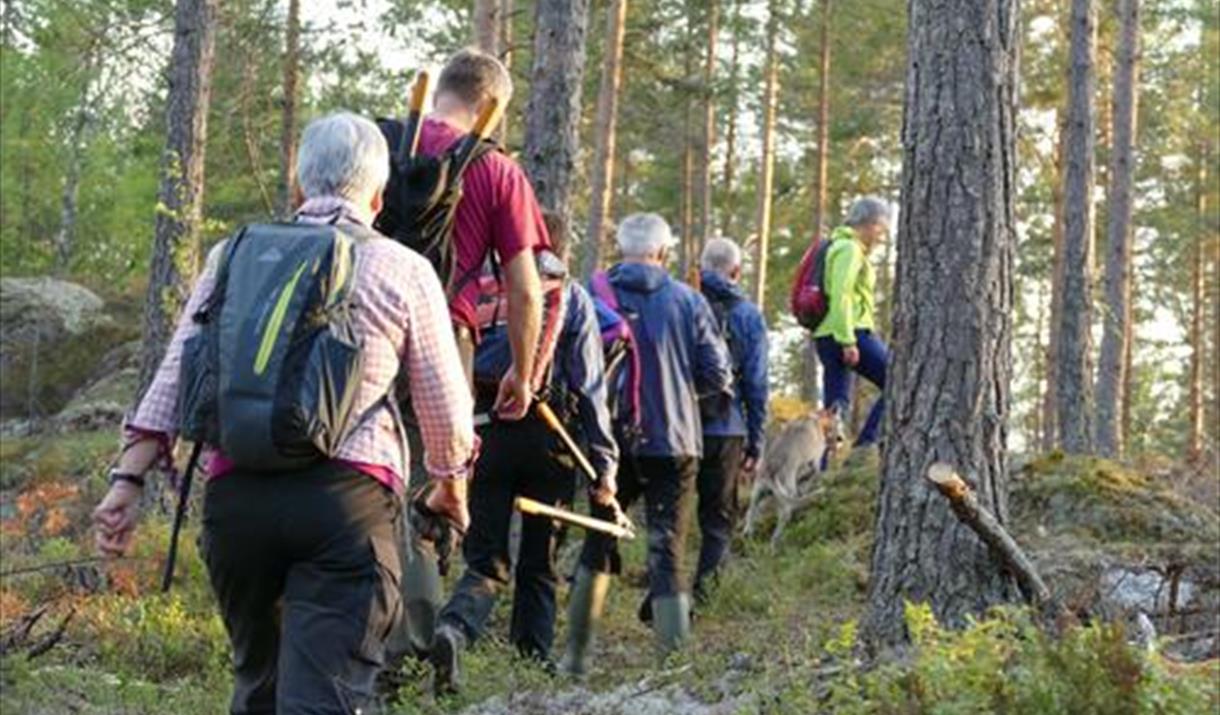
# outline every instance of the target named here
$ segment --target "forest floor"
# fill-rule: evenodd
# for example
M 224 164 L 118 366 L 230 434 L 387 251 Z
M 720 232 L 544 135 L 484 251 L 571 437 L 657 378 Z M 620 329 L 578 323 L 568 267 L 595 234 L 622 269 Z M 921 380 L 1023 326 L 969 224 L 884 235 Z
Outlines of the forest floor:
M 740 541 L 710 604 L 698 610 L 691 647 L 659 669 L 654 668 L 651 632 L 635 619 L 644 580 L 642 539 L 629 544 L 625 575 L 614 585 L 596 649 L 596 672 L 579 686 L 518 658 L 499 636 L 474 646 L 465 661 L 465 687 L 459 695 L 437 700 L 427 693 L 428 669 L 413 662 L 405 666 L 406 686 L 388 710 L 394 713 L 549 714 L 650 713 L 1200 713 L 1220 711 L 1220 563 L 1220 518 L 1206 494 L 1186 493 L 1203 483 L 1164 463 L 1130 466 L 1051 455 L 1015 467 L 1011 508 L 1017 538 L 1028 546 L 1059 596 L 1090 624 L 1053 639 L 1042 634 L 1022 608 L 999 610 L 962 631 L 942 630 L 924 607 L 910 606 L 907 618 L 916 646 L 897 660 L 863 665 L 857 658 L 855 624 L 864 606 L 877 475 L 876 454 L 857 453 L 820 478 L 825 494 L 790 524 L 775 552 L 765 541 Z M 87 514 L 105 489 L 101 475 L 116 446 L 113 428 L 3 438 L 0 458 L 0 649 L 0 712 L 16 713 L 224 713 L 230 686 L 227 643 L 197 554 L 193 522 L 185 534 L 175 589 L 167 596 L 155 592 L 168 534 L 168 510 L 153 508 L 145 520 L 133 556 L 111 564 L 85 563 L 17 574 L 18 569 L 91 557 Z M 1147 646 L 1136 646 L 1135 612 L 1144 611 L 1160 634 Z M 507 632 L 507 597 L 493 615 L 492 634 Z M 45 606 L 43 616 L 24 634 L 21 625 Z

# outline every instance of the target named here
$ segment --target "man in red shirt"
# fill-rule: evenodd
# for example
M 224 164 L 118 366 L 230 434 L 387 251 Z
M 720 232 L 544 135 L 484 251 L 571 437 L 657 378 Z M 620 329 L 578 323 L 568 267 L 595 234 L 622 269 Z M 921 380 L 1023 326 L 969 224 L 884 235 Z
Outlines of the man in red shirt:
M 453 232 L 454 278 L 458 292 L 450 299 L 450 310 L 459 338 L 459 347 L 474 347 L 476 322 L 477 280 L 461 280 L 466 276 L 477 278 L 490 251 L 495 251 L 506 281 L 509 337 L 514 363 L 501 385 L 494 410 L 500 419 L 517 420 L 525 416 L 530 404 L 529 384 L 541 323 L 541 287 L 533 254 L 550 245 L 540 207 L 522 167 L 502 152 L 491 152 L 474 162 L 463 175 L 463 196 L 456 209 Z M 433 111 L 424 121 L 420 129 L 419 152 L 427 156 L 438 156 L 470 132 L 481 112 L 493 99 L 506 106 L 512 94 L 512 81 L 505 67 L 494 57 L 475 49 L 464 49 L 450 57 L 437 82 Z

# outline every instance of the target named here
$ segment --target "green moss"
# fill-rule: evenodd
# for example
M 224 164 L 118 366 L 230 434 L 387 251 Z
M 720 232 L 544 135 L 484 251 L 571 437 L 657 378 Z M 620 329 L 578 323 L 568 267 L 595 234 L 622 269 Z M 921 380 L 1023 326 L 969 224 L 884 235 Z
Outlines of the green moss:
M 0 489 L 20 488 L 27 484 L 46 480 L 75 479 L 101 474 L 116 452 L 119 438 L 114 430 L 99 431 L 36 435 L 27 437 L 7 437 L 0 441 Z

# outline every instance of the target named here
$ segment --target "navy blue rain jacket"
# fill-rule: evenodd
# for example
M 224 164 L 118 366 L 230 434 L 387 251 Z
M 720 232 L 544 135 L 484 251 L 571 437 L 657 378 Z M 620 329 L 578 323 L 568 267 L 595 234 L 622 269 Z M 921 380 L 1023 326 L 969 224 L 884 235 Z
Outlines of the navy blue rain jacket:
M 672 278 L 662 267 L 635 263 L 622 263 L 610 268 L 609 279 L 618 299 L 620 310 L 630 321 L 641 363 L 641 434 L 634 452 L 640 456 L 675 457 L 702 457 L 702 428 L 699 398 L 727 400 L 732 394 L 732 370 L 727 346 L 720 336 L 710 307 L 701 294 Z
M 727 308 L 727 340 L 733 366 L 735 398 L 726 404 L 720 403 L 721 409 L 705 410 L 703 430 L 706 436 L 747 436 L 745 447 L 747 457 L 757 458 L 761 454 L 766 420 L 769 394 L 768 371 L 768 336 L 765 321 L 759 309 L 748 300 L 740 288 L 716 272 L 704 270 L 701 276 L 701 289 L 709 302 L 719 302 Z

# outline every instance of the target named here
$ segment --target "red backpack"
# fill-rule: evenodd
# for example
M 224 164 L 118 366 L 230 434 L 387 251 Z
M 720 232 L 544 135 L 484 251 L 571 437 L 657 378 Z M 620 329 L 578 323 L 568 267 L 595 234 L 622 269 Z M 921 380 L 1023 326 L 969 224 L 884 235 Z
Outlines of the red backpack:
M 834 241 L 825 239 L 816 239 L 805 253 L 799 265 L 790 293 L 790 310 L 800 325 L 810 330 L 816 330 L 828 312 L 828 298 L 825 293 L 825 269 L 828 251 Z

